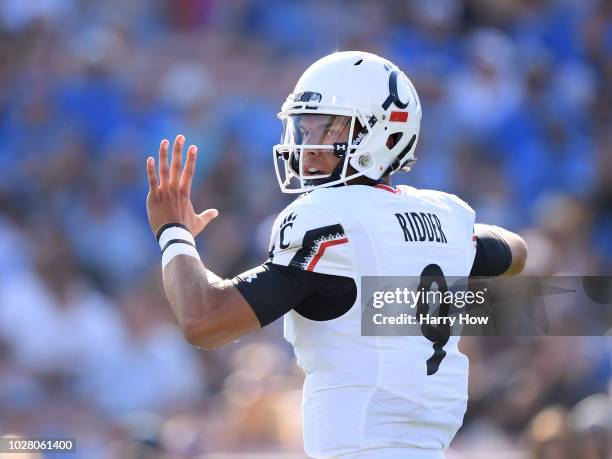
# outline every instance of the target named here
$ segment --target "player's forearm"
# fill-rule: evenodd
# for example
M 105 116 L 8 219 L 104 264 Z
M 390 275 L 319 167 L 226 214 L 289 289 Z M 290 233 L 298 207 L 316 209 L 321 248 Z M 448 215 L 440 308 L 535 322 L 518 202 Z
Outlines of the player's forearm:
M 224 280 L 205 267 L 199 258 L 182 255 L 175 257 L 165 267 L 163 271 L 164 286 L 168 300 L 186 339 L 193 345 L 206 349 L 214 349 L 224 345 L 260 327 L 260 322 L 252 309 L 230 280 Z
M 146 165 L 149 190 L 147 197 L 147 213 L 150 226 L 160 245 L 162 253 L 163 280 L 167 298 L 187 340 L 194 345 L 208 349 L 218 347 L 260 327 L 258 317 L 232 282 L 218 277 L 203 265 L 195 246 L 195 238 L 219 214 L 215 208 L 196 214 L 190 199 L 191 185 L 195 169 L 197 149 L 193 144 L 189 147 L 185 164 L 182 169 L 182 154 L 185 138 L 180 134 L 175 140 L 171 163 L 168 165 L 169 143 L 165 138 L 160 144 L 159 157 L 159 179 L 157 175 L 155 158 L 148 156 Z
M 163 269 L 163 277 L 164 287 L 168 301 L 187 340 L 194 344 L 198 345 L 206 335 L 207 328 L 212 335 L 215 319 L 215 312 L 222 300 L 223 291 L 227 287 L 225 281 L 204 266 L 200 259 L 188 256 L 177 256 Z
M 475 229 L 476 235 L 482 232 L 490 231 L 494 233 L 505 242 L 511 254 L 511 262 L 509 268 L 501 275 L 510 276 L 518 274 L 523 271 L 527 259 L 528 253 L 527 245 L 521 236 L 498 226 L 482 224 L 476 224 Z

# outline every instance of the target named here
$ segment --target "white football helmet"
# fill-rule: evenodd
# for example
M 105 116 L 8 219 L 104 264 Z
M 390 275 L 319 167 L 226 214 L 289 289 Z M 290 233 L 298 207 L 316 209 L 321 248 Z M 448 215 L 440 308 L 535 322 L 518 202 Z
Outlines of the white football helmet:
M 317 61 L 308 68 L 299 80 L 292 94 L 288 96 L 278 116 L 283 122 L 283 132 L 280 143 L 273 147 L 275 169 L 281 190 L 286 193 L 299 193 L 322 187 L 327 187 L 345 183 L 362 175 L 376 181 L 401 169 L 408 170 L 415 160 L 414 152 L 418 139 L 422 112 L 418 96 L 414 87 L 406 75 L 393 63 L 374 54 L 356 51 L 333 53 Z M 303 165 L 304 151 L 321 150 L 342 159 L 332 173 L 322 174 L 313 169 L 304 174 Z M 306 118 L 316 114 L 323 127 L 314 134 L 301 127 Z

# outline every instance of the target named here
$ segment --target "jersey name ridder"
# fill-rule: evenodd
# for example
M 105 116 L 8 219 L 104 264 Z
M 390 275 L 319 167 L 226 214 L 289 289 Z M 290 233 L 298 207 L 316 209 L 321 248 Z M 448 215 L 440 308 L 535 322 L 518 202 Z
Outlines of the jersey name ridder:
M 394 214 L 403 232 L 404 238 L 406 242 L 425 242 L 423 241 L 434 242 L 447 243 L 447 239 L 442 229 L 442 225 L 438 216 L 434 213 L 418 212 L 414 212 L 396 213 Z

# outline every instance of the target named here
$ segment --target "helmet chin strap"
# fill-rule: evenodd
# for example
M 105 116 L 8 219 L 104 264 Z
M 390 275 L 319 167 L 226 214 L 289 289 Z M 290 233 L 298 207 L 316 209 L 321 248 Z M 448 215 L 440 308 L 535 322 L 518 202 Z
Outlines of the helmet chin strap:
M 304 180 L 304 185 L 309 186 L 316 186 L 338 180 L 341 178 L 341 173 L 343 166 L 343 161 L 340 161 L 336 166 L 332 172 L 329 177 L 324 178 L 312 179 Z M 335 185 L 338 186 L 344 186 L 345 183 Z
M 316 186 L 338 180 L 341 178 L 341 173 L 344 165 L 344 161 L 347 161 L 346 156 L 343 161 L 340 161 L 333 170 L 329 177 L 325 178 L 304 180 L 304 184 L 307 186 Z M 332 186 L 330 187 L 339 187 L 354 184 L 359 184 L 373 186 L 383 182 L 383 178 L 376 180 L 364 176 L 360 176 Z M 349 163 L 347 166 L 347 175 L 352 175 L 357 172 Z

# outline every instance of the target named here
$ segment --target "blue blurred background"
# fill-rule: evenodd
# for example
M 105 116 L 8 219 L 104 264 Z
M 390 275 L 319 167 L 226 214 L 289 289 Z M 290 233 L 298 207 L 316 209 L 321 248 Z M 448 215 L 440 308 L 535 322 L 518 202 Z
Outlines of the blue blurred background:
M 220 457 L 209 453 L 265 452 L 264 458 L 301 450 L 300 390 L 302 378 L 278 323 L 214 353 L 193 349 L 184 341 L 163 295 L 159 251 L 146 223 L 145 157 L 156 154 L 160 140 L 182 134 L 200 150 L 193 195 L 196 211 L 215 206 L 221 214 L 198 241 L 204 260 L 218 275 L 231 276 L 265 260 L 271 220 L 292 199 L 280 193 L 273 170 L 271 148 L 281 135 L 276 113 L 302 72 L 315 60 L 337 49 L 375 52 L 397 63 L 415 83 L 423 106 L 422 132 L 412 173 L 394 176 L 395 182 L 456 193 L 476 208 L 478 221 L 502 225 L 523 234 L 530 248 L 527 274 L 610 274 L 612 263 L 612 3 L 602 0 L 415 0 L 411 1 L 115 0 L 1 0 L 0 17 L 0 434 L 61 435 L 78 438 L 78 458 Z M 462 347 L 471 359 L 470 407 L 450 458 L 491 457 L 521 459 L 604 459 L 611 454 L 606 438 L 612 431 L 610 400 L 610 339 L 601 337 L 560 337 L 556 338 L 466 338 Z

